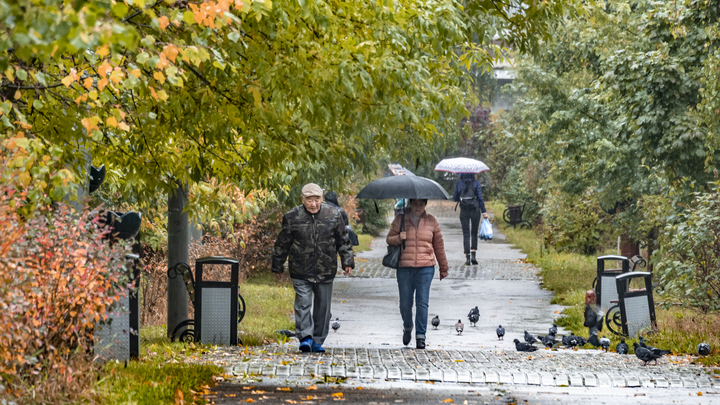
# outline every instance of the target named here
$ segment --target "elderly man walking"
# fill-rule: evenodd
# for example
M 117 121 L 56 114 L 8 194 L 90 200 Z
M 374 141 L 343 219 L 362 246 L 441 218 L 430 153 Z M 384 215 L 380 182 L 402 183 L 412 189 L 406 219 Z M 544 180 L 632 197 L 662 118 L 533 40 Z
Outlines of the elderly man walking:
M 284 264 L 289 255 L 289 274 L 292 279 L 295 292 L 295 305 L 296 334 L 300 340 L 300 351 L 305 352 L 324 352 L 323 344 L 328 333 L 329 329 L 333 280 L 337 271 L 339 253 L 345 276 L 349 275 L 354 266 L 354 255 L 340 210 L 322 202 L 323 196 L 322 190 L 317 184 L 309 183 L 302 188 L 302 205 L 293 208 L 283 216 L 282 227 L 275 244 L 273 254 L 272 270 L 278 277 L 284 272 Z

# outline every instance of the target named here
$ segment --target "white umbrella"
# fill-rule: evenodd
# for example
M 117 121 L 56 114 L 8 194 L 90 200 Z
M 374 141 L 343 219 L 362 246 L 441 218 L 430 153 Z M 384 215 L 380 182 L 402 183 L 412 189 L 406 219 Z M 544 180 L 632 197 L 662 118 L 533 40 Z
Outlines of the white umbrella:
M 438 163 L 435 168 L 435 171 L 442 171 L 454 173 L 479 173 L 490 170 L 488 169 L 490 168 L 481 161 L 474 159 L 460 157 L 456 158 L 445 159 Z

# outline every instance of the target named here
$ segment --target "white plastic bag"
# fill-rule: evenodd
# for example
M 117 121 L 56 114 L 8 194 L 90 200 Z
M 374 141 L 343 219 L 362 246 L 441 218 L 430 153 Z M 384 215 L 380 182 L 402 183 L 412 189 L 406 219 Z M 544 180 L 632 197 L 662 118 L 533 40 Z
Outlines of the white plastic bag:
M 482 222 L 480 228 L 479 234 L 479 238 L 482 240 L 492 240 L 493 236 L 493 232 L 491 223 L 490 223 L 489 219 L 485 218 Z

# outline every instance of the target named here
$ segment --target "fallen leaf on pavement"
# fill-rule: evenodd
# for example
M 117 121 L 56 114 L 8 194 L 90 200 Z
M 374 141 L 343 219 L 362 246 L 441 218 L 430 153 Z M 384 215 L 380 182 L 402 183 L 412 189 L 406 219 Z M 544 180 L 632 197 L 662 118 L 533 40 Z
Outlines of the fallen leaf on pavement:
M 334 393 L 333 392 L 332 397 L 343 397 L 343 393 L 341 392 L 336 392 L 338 393 Z
M 451 399 L 449 398 L 447 399 L 446 399 L 442 402 L 447 403 L 451 403 L 455 402 Z
M 307 386 L 307 390 L 316 390 L 318 389 L 316 385 L 312 385 L 308 387 Z

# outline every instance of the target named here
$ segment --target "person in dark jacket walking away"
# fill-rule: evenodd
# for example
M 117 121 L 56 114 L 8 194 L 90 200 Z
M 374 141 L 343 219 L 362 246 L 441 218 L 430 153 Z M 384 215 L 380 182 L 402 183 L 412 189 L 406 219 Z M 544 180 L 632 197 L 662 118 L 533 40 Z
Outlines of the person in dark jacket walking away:
M 459 203 L 461 209 L 460 218 L 463 234 L 464 252 L 466 256 L 466 261 L 465 265 L 477 265 L 476 255 L 480 217 L 488 218 L 482 195 L 481 185 L 475 178 L 474 173 L 460 173 L 460 179 L 456 182 L 454 190 L 453 200 Z
M 282 227 L 275 244 L 273 252 L 272 270 L 279 277 L 284 271 L 284 264 L 287 258 L 289 262 L 289 272 L 295 292 L 295 305 L 296 335 L 300 340 L 300 350 L 304 352 L 324 352 L 323 344 L 329 331 L 333 281 L 337 271 L 339 253 L 345 276 L 349 275 L 354 266 L 354 255 L 340 211 L 331 205 L 322 203 L 323 194 L 321 189 L 317 184 L 311 183 L 304 186 L 302 190 L 302 200 L 303 204 L 292 209 L 283 216 Z
M 331 191 L 324 194 L 326 203 L 331 205 L 340 211 L 342 217 L 344 221 L 344 225 L 349 225 L 349 221 L 348 217 L 346 213 L 339 203 L 337 194 L 335 191 Z

